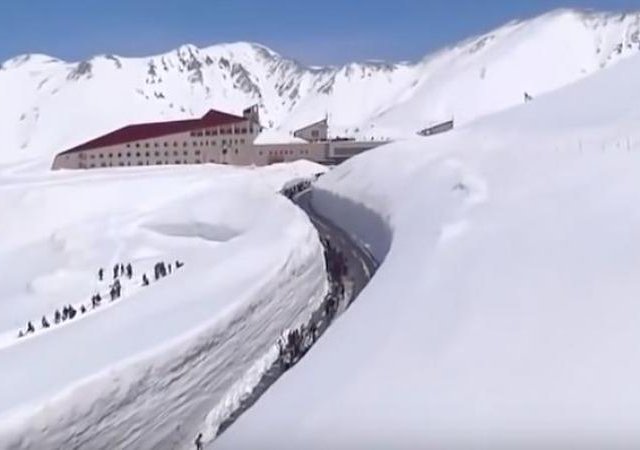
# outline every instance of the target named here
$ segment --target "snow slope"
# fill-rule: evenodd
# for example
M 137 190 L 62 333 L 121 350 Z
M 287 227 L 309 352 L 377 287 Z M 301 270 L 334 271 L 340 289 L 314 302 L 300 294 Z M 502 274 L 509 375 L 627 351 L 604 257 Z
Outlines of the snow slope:
M 3 277 L 0 286 L 0 448 L 188 448 L 210 409 L 231 405 L 273 358 L 272 345 L 285 328 L 304 320 L 326 291 L 322 248 L 307 216 L 275 192 L 288 180 L 318 172 L 319 166 L 304 162 L 261 169 L 237 169 L 210 165 L 97 171 L 93 173 L 19 171 L 3 171 L 0 175 L 0 265 Z M 95 291 L 102 291 L 103 306 L 47 330 L 40 329 L 40 318 L 46 314 L 53 323 L 53 310 L 69 303 L 90 305 L 89 298 Z M 107 282 L 99 283 L 95 272 L 104 266 L 110 283 L 111 267 L 117 262 L 133 262 L 134 280 L 123 280 L 123 298 L 111 303 L 106 300 Z M 153 280 L 151 269 L 156 262 L 182 260 L 185 266 L 147 287 L 140 287 L 143 271 Z M 17 340 L 17 332 L 29 319 L 35 322 L 37 333 Z
M 394 143 L 351 159 L 320 179 L 317 187 L 371 209 L 387 220 L 392 232 L 391 248 L 379 271 L 350 310 L 337 321 L 310 353 L 214 444 L 213 448 L 578 448 L 634 448 L 640 446 L 640 390 L 636 389 L 640 373 L 640 198 L 640 55 L 580 82 L 445 135 Z M 342 214 L 336 219 L 354 222 Z
M 328 115 L 332 135 L 382 138 L 408 136 L 433 123 L 454 117 L 461 124 L 522 102 L 525 90 L 535 96 L 563 86 L 636 53 L 640 48 L 640 13 L 619 14 L 558 10 L 530 20 L 514 22 L 427 56 L 419 62 L 394 64 L 381 62 L 354 63 L 341 67 L 305 67 L 260 45 L 247 43 L 222 44 L 204 48 L 186 45 L 165 54 L 140 58 L 126 58 L 105 54 L 81 62 L 66 62 L 44 55 L 22 55 L 0 64 L 0 133 L 3 137 L 3 146 L 0 150 L 0 163 L 44 156 L 50 159 L 58 152 L 126 124 L 156 120 L 166 120 L 199 116 L 211 107 L 235 113 L 252 104 L 259 103 L 263 124 L 286 136 L 293 130 Z

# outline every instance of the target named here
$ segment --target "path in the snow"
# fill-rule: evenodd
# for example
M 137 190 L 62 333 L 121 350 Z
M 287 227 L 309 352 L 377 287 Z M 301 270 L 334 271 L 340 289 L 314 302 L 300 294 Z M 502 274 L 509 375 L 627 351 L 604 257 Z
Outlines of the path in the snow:
M 343 281 L 345 285 L 345 294 L 339 306 L 339 312 L 343 311 L 347 306 L 353 302 L 372 277 L 377 269 L 379 264 L 371 254 L 360 246 L 347 232 L 338 226 L 330 219 L 319 214 L 311 205 L 312 189 L 308 189 L 296 195 L 293 200 L 301 209 L 305 211 L 316 228 L 321 238 L 327 241 L 345 257 L 347 266 L 347 275 Z M 243 399 L 238 409 L 225 421 L 219 426 L 217 435 L 221 434 L 261 397 L 264 392 L 286 371 L 281 361 L 277 359 L 264 374 L 259 382 L 247 397 Z M 315 323 L 318 331 L 318 337 L 322 335 L 332 322 L 324 317 L 323 311 L 320 307 L 312 314 L 309 323 Z M 331 291 L 328 295 L 337 294 Z

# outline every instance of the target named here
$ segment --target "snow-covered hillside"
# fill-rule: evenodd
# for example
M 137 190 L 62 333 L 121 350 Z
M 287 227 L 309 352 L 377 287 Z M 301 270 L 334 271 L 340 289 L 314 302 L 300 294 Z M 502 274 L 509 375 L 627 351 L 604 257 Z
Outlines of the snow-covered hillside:
M 350 310 L 338 320 L 310 353 L 214 444 L 213 448 L 637 448 L 640 444 L 640 389 L 640 215 L 640 54 L 577 83 L 520 106 L 483 118 L 463 129 L 431 138 L 418 138 L 381 147 L 347 161 L 320 179 L 317 187 L 375 211 L 390 224 L 392 245 L 384 263 Z M 335 219 L 355 221 L 341 213 Z
M 202 48 L 186 45 L 166 54 L 142 58 L 125 58 L 112 55 L 97 56 L 86 61 L 67 62 L 43 55 L 23 55 L 0 64 L 0 133 L 3 137 L 0 162 L 43 156 L 50 158 L 57 152 L 125 124 L 154 120 L 165 120 L 198 116 L 211 107 L 237 113 L 247 106 L 259 103 L 264 126 L 278 128 L 285 133 L 329 115 L 332 135 L 391 137 L 410 135 L 432 123 L 454 117 L 459 124 L 522 102 L 524 91 L 535 96 L 565 85 L 640 50 L 640 14 L 621 15 L 560 10 L 527 21 L 515 22 L 428 56 L 416 63 L 355 63 L 340 67 L 305 67 L 260 45 L 245 43 L 225 44 Z
M 0 172 L 0 370 L 0 448 L 41 449 L 52 448 L 190 448 L 195 432 L 212 408 L 224 412 L 274 358 L 273 344 L 284 329 L 305 319 L 327 291 L 321 245 L 313 227 L 305 214 L 275 192 L 287 181 L 323 170 L 314 164 L 303 162 L 260 169 L 242 169 L 217 166 L 126 169 L 70 173 L 27 171 Z M 122 296 L 114 301 L 109 300 L 109 285 L 113 283 L 112 266 L 117 263 L 132 263 L 133 278 L 121 276 Z M 69 304 L 78 312 L 74 318 L 54 325 L 54 312 Z M 167 276 L 155 281 L 153 266 L 161 261 L 172 265 Z M 28 320 L 35 324 L 36 332 L 18 339 Z M 103 301 L 94 309 L 89 298 L 98 291 Z M 103 282 L 98 278 L 98 268 L 106 268 Z M 43 315 L 51 326 L 46 329 L 40 325 Z M 143 273 L 151 282 L 143 287 Z M 179 260 L 185 265 L 178 269 L 175 261 Z

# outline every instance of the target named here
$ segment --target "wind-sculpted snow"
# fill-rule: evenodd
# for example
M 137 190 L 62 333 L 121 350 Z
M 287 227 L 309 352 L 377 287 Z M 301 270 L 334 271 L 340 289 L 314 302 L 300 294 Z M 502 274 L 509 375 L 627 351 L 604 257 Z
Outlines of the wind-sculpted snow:
M 386 259 L 352 308 L 328 331 L 312 352 L 214 443 L 213 448 L 560 448 L 631 448 L 640 445 L 640 391 L 634 388 L 640 375 L 640 208 L 640 89 L 640 55 L 568 87 L 444 135 L 395 143 L 355 157 L 319 179 L 317 188 L 361 204 L 385 219 L 393 235 Z
M 0 265 L 4 274 L 0 289 L 0 448 L 187 448 L 213 408 L 221 421 L 225 420 L 225 409 L 268 365 L 269 351 L 283 330 L 301 323 L 323 298 L 326 288 L 322 247 L 307 217 L 276 192 L 287 180 L 316 173 L 319 166 L 307 163 L 253 170 L 210 166 L 103 170 L 95 173 L 0 173 Z M 43 330 L 39 318 L 68 303 L 87 301 L 93 293 L 112 281 L 111 268 L 115 263 L 132 262 L 134 280 L 123 279 L 122 297 L 71 319 Z M 184 267 L 143 287 L 140 275 L 158 261 L 184 261 Z M 29 319 L 36 325 L 36 332 L 20 339 L 16 335 Z M 100 283 L 96 273 L 100 267 L 106 268 L 106 280 Z
M 558 10 L 527 21 L 514 22 L 429 55 L 417 62 L 392 63 L 375 61 L 349 64 L 341 67 L 307 67 L 258 44 L 245 43 L 223 44 L 202 48 L 187 44 L 165 54 L 138 58 L 103 55 L 76 62 L 66 62 L 44 55 L 22 55 L 2 63 L 0 74 L 0 132 L 3 137 L 0 161 L 15 161 L 44 156 L 50 160 L 54 154 L 105 133 L 132 123 L 199 117 L 211 107 L 238 114 L 253 103 L 259 105 L 263 125 L 287 137 L 293 130 L 328 116 L 331 136 L 352 136 L 365 139 L 407 137 L 432 124 L 454 118 L 457 126 L 521 103 L 525 92 L 535 97 L 574 82 L 635 54 L 640 50 L 640 14 L 598 13 Z

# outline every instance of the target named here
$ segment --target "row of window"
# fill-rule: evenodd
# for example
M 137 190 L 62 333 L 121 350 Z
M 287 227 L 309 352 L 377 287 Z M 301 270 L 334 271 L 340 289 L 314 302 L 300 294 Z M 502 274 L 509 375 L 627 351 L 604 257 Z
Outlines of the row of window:
M 203 130 L 190 132 L 190 136 L 195 137 L 210 136 L 214 136 L 226 134 L 230 135 L 233 134 L 246 134 L 247 132 L 252 134 L 254 132 L 254 128 L 251 125 L 250 127 L 234 128 L 219 129 Z
M 137 165 L 137 166 L 150 165 L 154 165 L 154 164 L 147 160 L 148 161 L 137 161 L 137 164 L 133 164 L 130 162 L 125 163 L 120 161 L 118 164 L 102 162 L 99 164 L 92 163 L 87 166 L 90 168 L 102 167 L 106 167 L 121 166 L 119 167 Z M 164 161 L 158 160 L 155 161 L 155 165 L 165 165 L 172 164 L 171 162 L 167 160 Z M 174 164 L 189 164 L 188 160 L 174 160 L 173 163 Z M 204 162 L 196 158 L 195 164 L 201 164 Z M 87 168 L 86 164 L 80 164 L 80 168 Z M 208 162 L 216 163 L 216 159 L 212 159 Z
M 95 159 L 96 157 L 100 159 L 109 158 L 115 158 L 113 157 L 122 158 L 124 154 L 124 156 L 130 158 L 133 154 L 136 157 L 141 157 L 143 153 L 141 152 L 135 152 L 135 155 L 131 152 L 121 153 L 123 152 L 119 152 L 115 153 L 112 152 L 108 153 L 100 153 L 96 155 L 95 153 L 90 153 L 89 156 L 90 159 Z M 153 155 L 157 157 L 161 156 L 161 152 L 157 151 L 153 151 Z M 144 152 L 144 156 L 149 157 L 151 156 L 151 152 L 147 151 Z M 188 150 L 182 151 L 183 156 L 188 156 L 189 152 Z M 195 150 L 193 154 L 198 155 L 202 154 L 200 150 Z M 173 151 L 173 156 L 178 156 L 180 151 Z M 169 156 L 170 151 L 164 151 L 164 156 Z
M 148 142 L 141 143 L 139 142 L 133 143 L 127 143 L 125 147 L 130 148 L 133 146 L 136 148 L 148 148 L 152 147 L 157 148 L 161 146 L 159 142 L 152 143 Z M 218 141 L 212 140 L 202 140 L 200 141 L 191 141 L 191 145 L 194 147 L 199 146 L 210 146 L 208 145 L 216 146 Z M 238 139 L 221 139 L 221 145 L 234 144 L 243 144 L 246 142 L 244 138 Z M 172 146 L 177 148 L 180 145 L 178 141 L 173 141 Z M 189 143 L 188 141 L 182 141 L 182 147 L 188 147 Z M 170 143 L 166 141 L 162 143 L 162 147 L 169 147 Z
M 296 152 L 293 150 L 273 150 L 268 152 L 268 156 L 272 156 L 279 155 L 277 156 L 290 155 L 294 155 Z M 298 150 L 298 154 L 301 155 L 307 155 L 309 154 L 309 150 L 305 150 L 301 149 L 302 150 Z M 261 155 L 264 153 L 261 151 L 259 151 L 259 155 Z

